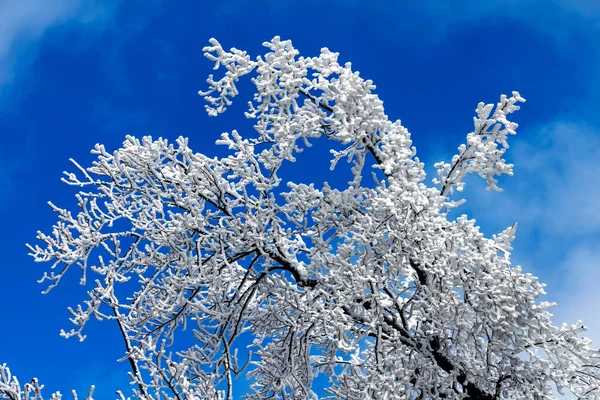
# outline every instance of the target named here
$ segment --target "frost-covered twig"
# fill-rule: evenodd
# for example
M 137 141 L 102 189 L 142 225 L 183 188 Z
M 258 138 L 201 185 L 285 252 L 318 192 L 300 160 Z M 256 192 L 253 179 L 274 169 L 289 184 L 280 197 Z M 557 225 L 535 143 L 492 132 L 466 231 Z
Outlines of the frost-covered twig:
M 424 166 L 417 157 L 408 130 L 388 117 L 371 81 L 363 79 L 348 63 L 340 65 L 337 54 L 323 48 L 317 57 L 303 58 L 290 42 L 276 37 L 265 45 L 267 53 L 253 60 L 245 51 L 224 49 L 214 38 L 205 49 L 208 58 L 225 71 L 223 77 L 210 76 L 204 93 L 209 115 L 223 114 L 237 94 L 237 81 L 249 74 L 256 90 L 246 114 L 255 124 L 256 136 L 243 136 L 236 131 L 223 134 L 217 144 L 228 146 L 230 155 L 213 159 L 189 149 L 187 141 L 128 137 L 121 148 L 109 153 L 101 144 L 93 149 L 97 159 L 88 169 L 75 164 L 76 173 L 66 173 L 65 183 L 80 187 L 77 213 L 53 205 L 58 221 L 50 234 L 38 233 L 42 245 L 28 246 L 35 261 L 52 263 L 51 272 L 44 274 L 51 290 L 72 267 L 82 270 L 82 286 L 95 277 L 88 299 L 71 311 L 74 329 L 63 335 L 83 338 L 89 319 L 116 319 L 128 346 L 126 356 L 133 368 L 134 398 L 148 400 L 167 398 L 223 400 L 232 396 L 237 377 L 246 372 L 251 385 L 246 398 L 338 398 L 435 399 L 552 398 L 552 385 L 569 390 L 583 400 L 600 398 L 600 356 L 581 335 L 581 325 L 554 326 L 547 308 L 552 304 L 539 301 L 546 287 L 509 260 L 516 225 L 489 239 L 465 215 L 451 220 L 443 207 L 458 207 L 459 201 L 448 200 L 454 188 L 462 190 L 464 174 L 475 171 L 497 190 L 495 175 L 512 174 L 512 166 L 503 160 L 507 135 L 515 133 L 516 124 L 506 118 L 524 101 L 517 92 L 501 98 L 497 106 L 479 104 L 473 131 L 450 164 L 437 163 L 440 188 L 426 186 Z M 352 181 L 344 189 L 281 180 L 278 170 L 316 140 L 335 140 L 343 149 L 332 151 L 332 169 L 344 157 L 351 162 Z M 320 373 L 328 376 L 328 385 L 320 391 L 314 382 Z M 363 183 L 365 171 L 376 179 Z

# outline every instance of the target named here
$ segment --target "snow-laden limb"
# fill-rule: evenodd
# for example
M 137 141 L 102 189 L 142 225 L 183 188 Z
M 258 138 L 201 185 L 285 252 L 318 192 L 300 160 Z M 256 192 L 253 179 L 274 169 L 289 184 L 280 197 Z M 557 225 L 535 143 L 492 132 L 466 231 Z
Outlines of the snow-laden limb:
M 501 191 L 494 176 L 505 174 L 513 176 L 512 164 L 507 164 L 502 157 L 509 146 L 507 142 L 507 136 L 516 134 L 517 123 L 512 122 L 507 119 L 508 115 L 520 109 L 517 103 L 526 101 L 518 92 L 514 91 L 509 99 L 503 94 L 494 109 L 494 104 L 486 104 L 480 102 L 476 110 L 477 115 L 474 119 L 474 131 L 467 135 L 467 143 L 459 146 L 459 153 L 452 158 L 452 163 L 439 162 L 434 165 L 437 169 L 438 177 L 433 180 L 435 184 L 442 184 L 441 195 L 452 194 L 454 188 L 462 192 L 464 185 L 463 177 L 470 172 L 475 172 L 488 181 L 488 190 Z
M 37 378 L 33 378 L 30 382 L 23 384 L 20 383 L 17 377 L 13 375 L 6 364 L 2 364 L 0 367 L 0 399 L 15 400 L 43 400 L 42 391 L 44 385 L 39 384 Z M 59 400 L 63 399 L 63 395 L 59 392 L 53 392 L 48 399 L 52 400 Z M 84 400 L 93 400 L 94 386 L 91 386 Z M 80 400 L 77 393 L 74 389 L 71 394 L 72 396 L 72 400 Z
M 553 387 L 565 388 L 582 399 L 600 399 L 600 357 L 581 334 L 582 324 L 553 326 L 547 303 L 540 301 L 545 285 L 509 261 L 516 225 L 489 240 L 466 215 L 451 220 L 443 210 L 460 204 L 448 197 L 467 172 L 476 172 L 495 188 L 494 176 L 512 172 L 502 158 L 508 134 L 514 134 L 516 124 L 506 119 L 523 100 L 516 92 L 509 98 L 503 95 L 496 108 L 479 104 L 474 130 L 451 163 L 439 165 L 441 189 L 424 185 L 425 173 L 405 126 L 389 119 L 371 81 L 362 79 L 349 63 L 340 66 L 337 53 L 323 49 L 318 57 L 302 58 L 290 42 L 277 37 L 265 44 L 268 53 L 254 59 L 238 49 L 226 51 L 215 39 L 205 50 L 209 59 L 227 70 L 222 78 L 210 77 L 205 95 L 210 115 L 223 113 L 237 93 L 236 81 L 249 74 L 257 90 L 245 116 L 255 121 L 256 136 L 246 138 L 234 130 L 217 141 L 232 150 L 228 157 L 212 158 L 192 151 L 183 137 L 172 143 L 162 139 L 128 137 L 121 148 L 111 153 L 98 144 L 93 151 L 98 159 L 87 169 L 74 162 L 77 172 L 65 174 L 64 182 L 80 188 L 77 213 L 52 205 L 59 219 L 51 234 L 37 234 L 42 244 L 28 247 L 36 261 L 53 263 L 45 277 L 51 290 L 71 267 L 80 269 L 84 286 L 94 276 L 87 301 L 71 310 L 74 328 L 63 335 L 84 338 L 83 330 L 90 318 L 114 320 L 123 335 L 136 399 L 232 399 L 236 378 L 243 375 L 252 382 L 246 398 L 313 398 L 382 399 L 551 399 Z M 315 140 L 335 140 L 345 147 L 332 153 L 332 169 L 342 157 L 352 161 L 353 181 L 343 190 L 281 180 L 278 169 Z M 322 391 L 313 383 L 320 374 L 329 378 Z M 374 180 L 363 183 L 365 170 Z

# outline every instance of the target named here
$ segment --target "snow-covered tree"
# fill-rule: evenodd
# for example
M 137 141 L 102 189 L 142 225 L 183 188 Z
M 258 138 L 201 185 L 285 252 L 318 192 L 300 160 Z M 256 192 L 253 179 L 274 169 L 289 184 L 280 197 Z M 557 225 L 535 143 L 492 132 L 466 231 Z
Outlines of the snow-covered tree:
M 600 399 L 600 355 L 581 334 L 583 324 L 554 326 L 548 309 L 552 304 L 540 300 L 545 286 L 509 260 L 516 224 L 490 239 L 465 215 L 454 217 L 461 201 L 452 195 L 463 188 L 465 174 L 476 173 L 487 181 L 489 189 L 498 190 L 496 176 L 513 173 L 503 156 L 518 125 L 508 119 L 524 100 L 516 91 L 496 104 L 478 104 L 473 129 L 450 162 L 436 163 L 438 177 L 429 186 L 407 129 L 387 116 L 372 82 L 338 61 L 338 54 L 324 48 L 317 57 L 305 58 L 288 42 L 277 37 L 266 43 L 267 53 L 254 59 L 241 49 L 226 50 L 213 38 L 204 53 L 224 75 L 208 77 L 208 90 L 199 93 L 208 101 L 206 109 L 212 117 L 224 112 L 238 93 L 236 82 L 248 74 L 256 89 L 245 116 L 254 121 L 255 134 L 225 133 L 217 143 L 229 147 L 230 155 L 216 159 L 192 151 L 183 137 L 172 144 L 163 139 L 127 137 L 122 148 L 110 153 L 100 144 L 92 151 L 98 158 L 88 169 L 73 161 L 76 173 L 67 173 L 64 182 L 80 188 L 76 213 L 49 203 L 59 218 L 51 233 L 37 233 L 41 244 L 28 247 L 35 260 L 53 265 L 43 278 L 51 291 L 71 269 L 78 270 L 90 296 L 71 311 L 74 327 L 61 335 L 85 339 L 84 329 L 90 318 L 112 320 L 122 333 L 136 399 L 232 399 L 236 381 L 249 380 L 248 399 L 308 399 L 549 399 L 564 389 L 581 399 Z M 332 140 L 332 170 L 342 158 L 351 161 L 352 180 L 343 190 L 282 180 L 279 169 L 316 140 Z M 39 395 L 37 382 L 21 387 L 5 366 L 0 371 L 0 398 L 24 399 L 26 391 Z

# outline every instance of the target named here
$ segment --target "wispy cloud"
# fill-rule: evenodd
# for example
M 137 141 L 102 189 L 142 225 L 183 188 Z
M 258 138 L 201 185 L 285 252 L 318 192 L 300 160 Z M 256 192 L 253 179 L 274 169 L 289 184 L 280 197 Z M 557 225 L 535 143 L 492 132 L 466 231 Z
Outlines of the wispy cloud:
M 570 252 L 558 271 L 562 281 L 562 289 L 557 297 L 558 306 L 554 311 L 556 322 L 564 321 L 572 324 L 577 320 L 582 320 L 588 329 L 585 336 L 593 340 L 596 348 L 600 348 L 600 317 L 598 313 L 598 304 L 600 304 L 600 292 L 597 287 L 600 280 L 600 241 L 579 246 Z
M 520 138 L 516 140 L 507 153 L 514 163 L 515 176 L 503 179 L 504 193 L 482 192 L 478 186 L 468 192 L 469 206 L 477 213 L 493 208 L 495 217 L 505 224 L 514 219 L 524 224 L 519 233 L 527 235 L 529 230 L 538 229 L 545 240 L 570 240 L 579 239 L 592 235 L 600 234 L 600 214 L 597 209 L 600 202 L 600 132 L 585 123 L 562 121 L 548 124 L 540 128 L 536 132 L 520 133 Z
M 17 1 L 5 0 L 0 0 L 0 95 L 6 88 L 6 84 L 10 82 L 34 60 L 40 45 L 40 41 L 46 32 L 55 27 L 68 23 L 76 23 L 88 26 L 109 20 L 111 15 L 114 11 L 117 3 L 113 1 L 104 2 L 97 0 L 80 1 L 76 0 L 54 0 L 51 4 L 34 0 L 21 0 Z
M 521 174 L 526 178 L 520 181 L 519 189 L 529 189 L 530 195 L 526 204 L 528 218 L 533 218 L 552 235 L 563 237 L 577 237 L 600 233 L 600 214 L 597 209 L 600 202 L 600 132 L 585 124 L 579 123 L 560 122 L 543 128 L 534 140 L 521 143 L 516 147 L 514 157 L 520 165 Z
M 27 94 L 27 90 L 35 83 L 35 78 L 28 74 L 29 68 L 36 59 L 39 51 L 43 44 L 45 35 L 52 30 L 74 23 L 83 33 L 105 27 L 111 20 L 118 6 L 118 0 L 54 0 L 50 3 L 37 0 L 0 0 L 0 113 L 6 113 L 13 108 L 9 106 L 16 104 L 21 97 Z M 22 161 L 31 155 L 32 147 L 26 146 L 17 154 L 13 151 L 0 151 L 0 206 L 4 207 L 10 200 L 15 189 L 15 174 Z M 0 130 L 0 135 L 10 136 L 15 133 Z M 5 144 L 6 150 L 10 146 Z M 23 78 L 27 77 L 27 83 Z

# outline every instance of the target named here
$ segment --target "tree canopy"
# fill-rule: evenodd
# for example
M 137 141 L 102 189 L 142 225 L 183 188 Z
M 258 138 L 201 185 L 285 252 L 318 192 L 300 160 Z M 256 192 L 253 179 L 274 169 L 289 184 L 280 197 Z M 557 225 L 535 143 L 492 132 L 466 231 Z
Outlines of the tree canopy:
M 553 304 L 539 300 L 545 289 L 536 277 L 511 264 L 510 252 L 517 225 L 486 239 L 473 220 L 464 215 L 455 217 L 467 173 L 476 173 L 487 181 L 488 189 L 499 190 L 496 177 L 513 172 L 503 156 L 518 125 L 509 119 L 525 100 L 517 92 L 501 97 L 497 104 L 478 103 L 473 128 L 450 162 L 439 162 L 433 184 L 427 186 L 423 163 L 418 159 L 408 131 L 399 120 L 390 121 L 371 81 L 363 79 L 348 63 L 340 65 L 337 54 L 325 48 L 315 57 L 301 57 L 290 41 L 277 37 L 264 44 L 268 52 L 255 58 L 238 49 L 225 50 L 214 38 L 203 51 L 224 75 L 208 77 L 208 89 L 202 92 L 209 115 L 223 114 L 238 94 L 237 82 L 247 74 L 256 89 L 245 116 L 253 121 L 256 134 L 224 133 L 216 143 L 229 147 L 230 155 L 215 159 L 191 150 L 185 137 L 171 143 L 163 139 L 127 137 L 121 148 L 111 153 L 98 143 L 93 151 L 98 159 L 88 168 L 73 161 L 75 172 L 65 174 L 64 183 L 80 188 L 75 213 L 50 203 L 59 220 L 49 234 L 38 232 L 39 244 L 28 246 L 34 260 L 52 264 L 42 279 L 51 291 L 71 269 L 78 270 L 90 296 L 71 311 L 73 328 L 61 334 L 84 340 L 86 323 L 92 318 L 112 321 L 122 334 L 134 386 L 133 397 L 140 399 L 234 399 L 233 388 L 241 378 L 250 382 L 247 398 L 306 399 L 329 398 L 360 399 L 550 399 L 565 388 L 581 399 L 600 399 L 600 355 L 582 335 L 583 324 L 555 326 L 547 309 Z M 280 168 L 316 140 L 332 140 L 332 170 L 342 158 L 351 162 L 352 179 L 344 189 L 286 181 L 279 176 Z M 0 370 L 0 399 L 42 399 L 37 380 L 22 386 L 4 365 Z

